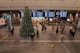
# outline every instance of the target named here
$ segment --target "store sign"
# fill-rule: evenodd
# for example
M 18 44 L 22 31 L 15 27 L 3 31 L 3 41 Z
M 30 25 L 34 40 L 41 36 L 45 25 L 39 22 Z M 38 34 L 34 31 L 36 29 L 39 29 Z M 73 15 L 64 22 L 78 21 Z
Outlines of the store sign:
M 67 11 L 60 11 L 60 17 L 67 17 Z
M 53 11 L 49 11 L 48 13 L 48 17 L 55 17 L 55 12 Z
M 32 10 L 32 17 L 36 17 L 36 11 L 34 10 Z
M 63 10 L 31 10 L 31 17 L 50 17 L 55 18 L 53 17 L 58 18 L 66 18 L 67 16 L 67 11 Z
M 44 10 L 44 14 L 43 12 L 44 16 L 44 17 L 48 17 L 48 15 L 46 14 L 48 14 L 47 10 Z
M 60 16 L 60 11 L 56 11 L 56 17 L 59 18 Z
M 36 12 L 36 17 L 42 17 L 43 16 L 43 12 L 39 11 Z

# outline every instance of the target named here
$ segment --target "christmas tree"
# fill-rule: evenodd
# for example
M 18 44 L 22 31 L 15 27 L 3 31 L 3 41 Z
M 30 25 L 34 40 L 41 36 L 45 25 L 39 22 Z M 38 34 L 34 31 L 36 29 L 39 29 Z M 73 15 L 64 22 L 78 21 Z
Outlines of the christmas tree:
M 20 30 L 20 36 L 23 37 L 32 36 L 30 35 L 34 33 L 34 28 L 32 22 L 32 21 L 28 7 L 27 6 L 24 10 L 24 17 L 22 21 L 22 26 Z

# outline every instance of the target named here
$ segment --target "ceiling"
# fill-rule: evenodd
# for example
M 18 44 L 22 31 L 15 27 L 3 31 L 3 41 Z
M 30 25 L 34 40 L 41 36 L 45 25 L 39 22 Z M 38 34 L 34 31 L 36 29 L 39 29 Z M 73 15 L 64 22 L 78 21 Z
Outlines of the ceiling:
M 61 10 L 80 10 L 80 0 L 0 0 L 0 10 L 15 10 L 24 9 L 25 6 L 28 6 L 30 10 L 31 9 L 47 9 L 54 10 L 52 9 Z

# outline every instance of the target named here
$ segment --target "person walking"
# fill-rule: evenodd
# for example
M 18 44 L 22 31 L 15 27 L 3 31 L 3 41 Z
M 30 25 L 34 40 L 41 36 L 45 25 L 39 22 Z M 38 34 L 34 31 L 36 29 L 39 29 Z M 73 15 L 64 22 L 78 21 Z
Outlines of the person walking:
M 74 30 L 73 28 L 72 33 L 73 39 L 75 35 L 75 28 Z
M 42 27 L 42 33 L 45 29 L 45 26 L 43 24 Z
M 45 25 L 44 28 L 46 33 L 46 29 L 47 29 Z
M 64 33 L 61 32 L 60 39 L 61 37 L 61 41 L 63 41 L 64 37 Z
M 74 38 L 75 34 L 75 29 L 71 28 L 69 32 L 72 37 Z
M 11 30 L 11 34 L 13 37 L 14 33 L 14 27 L 12 27 Z
M 33 32 L 30 36 L 31 38 L 32 43 L 34 39 L 34 33 Z
M 56 29 L 56 34 L 58 34 L 59 30 L 58 25 Z
M 41 28 L 42 32 L 44 31 L 44 27 L 42 25 L 42 30 Z
M 72 35 L 72 29 L 70 29 L 69 33 Z
M 36 33 L 38 39 L 39 37 L 39 30 L 37 28 Z

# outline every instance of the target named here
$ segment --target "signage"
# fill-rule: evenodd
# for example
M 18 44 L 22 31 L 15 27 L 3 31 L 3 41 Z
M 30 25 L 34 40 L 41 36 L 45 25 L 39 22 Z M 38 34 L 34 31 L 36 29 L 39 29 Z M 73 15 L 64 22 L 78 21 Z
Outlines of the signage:
M 48 13 L 48 17 L 55 17 L 55 12 L 53 11 L 49 11 Z

